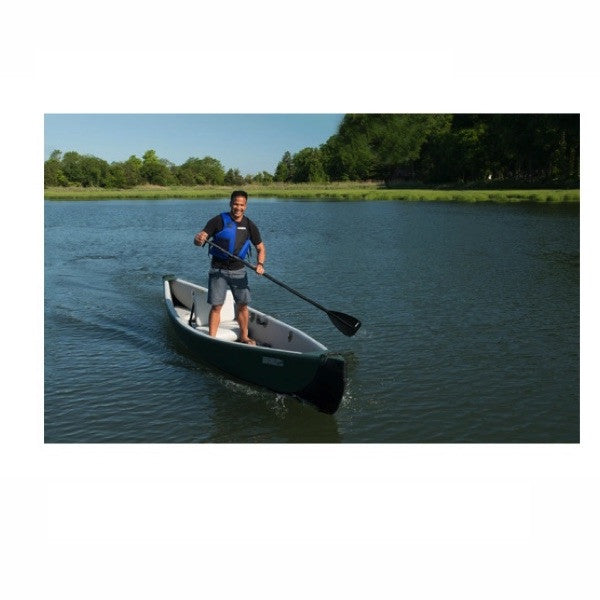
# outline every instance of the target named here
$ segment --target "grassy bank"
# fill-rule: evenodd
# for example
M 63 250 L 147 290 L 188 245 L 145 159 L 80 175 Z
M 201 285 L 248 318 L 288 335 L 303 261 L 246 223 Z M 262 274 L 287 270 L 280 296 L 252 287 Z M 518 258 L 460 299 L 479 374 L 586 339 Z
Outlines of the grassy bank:
M 380 188 L 376 183 L 333 183 L 320 185 L 308 184 L 290 184 L 248 185 L 239 187 L 246 190 L 251 197 L 331 200 L 348 201 L 373 200 L 408 201 L 490 202 L 503 203 L 525 202 L 546 203 L 579 203 L 579 189 L 557 190 L 546 189 L 540 190 L 448 190 L 422 189 L 390 189 Z M 44 190 L 44 199 L 57 200 L 137 199 L 154 199 L 177 198 L 189 199 L 228 198 L 233 188 L 229 186 L 203 186 L 185 187 L 139 186 L 129 189 L 81 188 L 76 187 L 62 188 L 49 188 Z

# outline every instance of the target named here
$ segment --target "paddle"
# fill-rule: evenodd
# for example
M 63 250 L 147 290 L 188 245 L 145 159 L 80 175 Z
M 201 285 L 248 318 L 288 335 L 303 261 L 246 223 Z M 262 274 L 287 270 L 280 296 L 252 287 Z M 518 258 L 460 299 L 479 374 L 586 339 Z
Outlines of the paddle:
M 279 280 L 265 272 L 261 275 L 316 307 L 326 313 L 331 321 L 336 327 L 340 331 L 345 335 L 349 337 L 355 335 L 361 325 L 360 321 L 354 317 L 340 312 L 328 310 L 323 306 L 315 301 L 305 296 Z M 227 255 L 240 261 L 256 272 L 256 266 L 238 257 L 210 241 L 207 240 L 206 243 L 216 248 Z

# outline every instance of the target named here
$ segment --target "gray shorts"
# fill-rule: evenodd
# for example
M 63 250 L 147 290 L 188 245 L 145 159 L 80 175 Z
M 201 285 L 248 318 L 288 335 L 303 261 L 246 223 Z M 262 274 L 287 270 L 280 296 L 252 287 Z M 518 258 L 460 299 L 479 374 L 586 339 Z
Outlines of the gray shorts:
M 231 289 L 235 302 L 239 304 L 250 304 L 251 298 L 250 291 L 248 285 L 248 277 L 245 269 L 233 270 L 210 268 L 209 273 L 209 281 L 207 302 L 212 305 L 222 305 L 225 301 L 227 288 Z

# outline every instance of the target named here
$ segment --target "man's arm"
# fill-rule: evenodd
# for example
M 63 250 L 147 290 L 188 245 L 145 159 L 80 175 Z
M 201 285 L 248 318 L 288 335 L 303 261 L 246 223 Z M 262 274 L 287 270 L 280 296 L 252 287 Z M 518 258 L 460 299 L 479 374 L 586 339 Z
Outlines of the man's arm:
M 197 233 L 194 237 L 194 244 L 198 246 L 203 246 L 209 238 L 213 236 L 219 227 L 220 220 L 220 216 L 216 216 L 209 220 L 202 231 Z
M 266 249 L 264 243 L 260 242 L 256 247 L 257 251 L 257 265 L 256 270 L 257 274 L 262 275 L 265 271 L 264 267 L 264 263 L 266 259 Z

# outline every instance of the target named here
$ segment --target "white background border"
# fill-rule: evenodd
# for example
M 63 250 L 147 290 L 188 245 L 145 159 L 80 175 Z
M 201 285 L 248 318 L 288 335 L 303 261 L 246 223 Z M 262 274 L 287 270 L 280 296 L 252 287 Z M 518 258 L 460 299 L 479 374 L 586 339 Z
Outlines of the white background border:
M 378 1 L 367 4 L 308 2 L 287 8 L 276 2 L 228 3 L 223 9 L 179 1 L 167 4 L 107 2 L 89 9 L 61 0 L 42 6 L 22 5 L 5 8 L 8 35 L 1 40 L 3 92 L 1 161 L 5 192 L 2 229 L 4 394 L 1 434 L 3 598 L 178 598 L 203 595 L 209 598 L 404 597 L 413 598 L 598 598 L 598 580 L 591 575 L 599 537 L 598 418 L 593 350 L 597 333 L 594 263 L 597 192 L 594 148 L 598 138 L 595 20 L 586 2 L 557 5 L 517 2 L 497 4 L 428 2 L 409 7 Z M 582 443 L 578 445 L 343 445 L 339 446 L 275 445 L 249 446 L 43 445 L 43 114 L 50 112 L 578 112 L 582 114 L 581 290 L 582 294 Z

